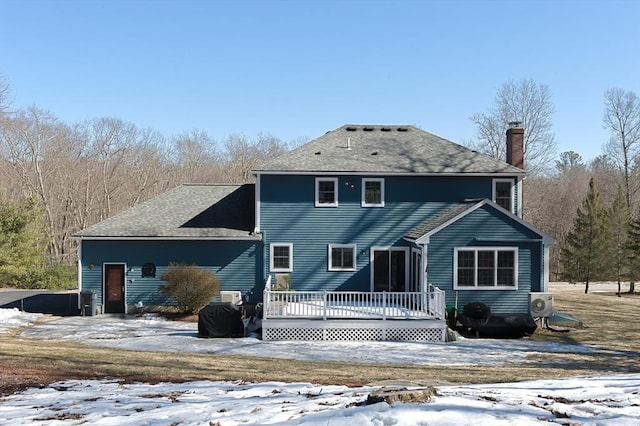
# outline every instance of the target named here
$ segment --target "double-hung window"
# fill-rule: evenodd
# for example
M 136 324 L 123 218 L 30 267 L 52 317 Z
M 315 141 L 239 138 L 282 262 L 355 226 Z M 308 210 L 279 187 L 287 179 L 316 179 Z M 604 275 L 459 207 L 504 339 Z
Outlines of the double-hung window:
M 338 178 L 315 178 L 315 207 L 338 207 Z
M 328 271 L 355 271 L 356 267 L 356 244 L 350 244 L 344 245 L 340 244 L 330 244 L 328 247 Z
M 493 195 L 492 200 L 497 204 L 510 212 L 514 213 L 514 183 L 512 179 L 493 179 Z
M 293 243 L 270 243 L 270 272 L 291 272 L 293 269 Z
M 514 247 L 466 247 L 454 249 L 454 289 L 517 289 L 517 281 L 518 249 Z
M 380 178 L 362 178 L 362 198 L 361 207 L 384 207 L 384 179 Z

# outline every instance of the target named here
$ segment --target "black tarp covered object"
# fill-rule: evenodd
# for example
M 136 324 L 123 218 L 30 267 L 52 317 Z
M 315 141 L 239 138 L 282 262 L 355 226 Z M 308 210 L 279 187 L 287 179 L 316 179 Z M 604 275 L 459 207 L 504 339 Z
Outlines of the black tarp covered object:
M 205 338 L 215 338 L 244 337 L 244 324 L 242 312 L 237 306 L 231 303 L 223 302 L 215 302 L 206 306 L 199 311 L 198 326 L 198 337 Z
M 481 337 L 501 338 L 519 338 L 530 335 L 536 330 L 537 326 L 535 322 L 531 316 L 527 314 L 499 315 L 490 315 L 486 318 L 481 319 L 468 317 L 464 315 L 458 315 L 457 319 L 463 326 L 469 330 L 474 331 Z

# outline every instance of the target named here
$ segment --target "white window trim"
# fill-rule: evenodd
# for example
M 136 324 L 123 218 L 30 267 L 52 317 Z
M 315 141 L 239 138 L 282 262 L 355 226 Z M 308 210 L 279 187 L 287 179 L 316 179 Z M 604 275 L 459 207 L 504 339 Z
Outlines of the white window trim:
M 522 196 L 523 192 L 523 188 L 522 186 L 523 182 L 521 178 L 520 177 L 517 181 L 515 185 L 515 189 L 517 189 L 517 199 L 515 200 L 516 204 L 516 205 L 514 209 L 517 212 L 515 213 L 518 217 L 522 218 L 523 214 L 523 207 L 522 209 L 523 203 Z
M 315 207 L 338 207 L 338 178 L 334 178 L 316 177 L 315 180 Z M 319 198 L 319 183 L 329 181 L 330 181 L 334 183 L 335 199 L 333 203 L 320 203 Z
M 384 178 L 362 178 L 362 188 L 361 207 L 384 207 L 385 203 L 385 182 Z M 366 182 L 379 182 L 381 189 L 381 203 L 366 203 Z
M 492 180 L 492 201 L 497 204 L 496 199 L 496 183 L 509 183 L 511 188 L 510 192 L 511 204 L 509 211 L 515 214 L 515 200 L 514 193 L 515 185 L 513 179 L 502 179 L 498 178 Z
M 269 262 L 270 272 L 293 272 L 293 243 L 270 243 L 269 248 Z M 289 268 L 274 268 L 274 247 L 282 247 L 285 246 L 289 248 Z
M 328 271 L 355 271 L 357 267 L 357 244 L 328 244 Z M 336 266 L 334 267 L 332 263 L 332 250 L 335 248 L 351 248 L 353 255 L 353 267 L 349 268 L 345 268 Z
M 489 247 L 478 246 L 474 247 L 455 247 L 454 250 L 453 275 L 453 286 L 454 290 L 518 290 L 518 277 L 519 253 L 517 247 L 509 247 L 505 246 L 499 247 Z M 478 286 L 477 281 L 478 264 L 477 259 L 477 255 L 478 251 L 507 251 L 514 252 L 514 277 L 515 281 L 513 286 L 500 286 L 496 285 L 492 286 Z M 474 286 L 458 286 L 458 251 L 471 251 L 475 253 L 474 272 Z M 495 260 L 494 271 L 497 270 L 497 256 L 495 256 Z M 494 274 L 495 280 L 497 280 L 497 274 Z

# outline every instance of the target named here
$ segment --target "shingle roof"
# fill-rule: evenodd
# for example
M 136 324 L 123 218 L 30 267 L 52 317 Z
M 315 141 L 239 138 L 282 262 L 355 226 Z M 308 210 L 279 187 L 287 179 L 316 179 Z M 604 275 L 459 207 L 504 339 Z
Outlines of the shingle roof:
M 485 199 L 469 199 L 448 206 L 411 230 L 404 234 L 404 238 L 412 241 L 416 241 L 439 231 L 469 213 L 485 205 L 498 211 L 506 215 L 516 222 L 533 232 L 539 235 L 541 240 L 547 245 L 554 245 L 556 240 L 536 228 L 522 219 L 499 206 L 491 200 Z
M 147 238 L 190 238 L 194 237 L 211 238 L 252 238 L 255 220 L 254 185 L 229 185 L 185 184 L 101 222 L 75 234 L 74 237 L 83 238 L 112 238 L 116 237 Z
M 424 235 L 429 233 L 477 205 L 479 200 L 472 200 L 453 204 L 431 218 L 405 233 L 404 237 L 410 240 L 416 240 Z
M 326 172 L 383 173 L 454 174 L 490 174 L 499 173 L 512 174 L 524 174 L 523 170 L 491 157 L 477 152 L 412 126 L 345 125 L 278 157 L 256 169 L 255 172 Z

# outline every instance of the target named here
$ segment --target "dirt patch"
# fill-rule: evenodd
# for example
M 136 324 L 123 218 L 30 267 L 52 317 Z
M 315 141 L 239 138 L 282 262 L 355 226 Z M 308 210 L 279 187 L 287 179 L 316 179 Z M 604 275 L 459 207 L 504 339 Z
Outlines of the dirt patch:
M 56 382 L 68 380 L 111 379 L 116 378 L 124 383 L 157 383 L 166 382 L 169 377 L 162 375 L 132 374 L 121 375 L 115 378 L 113 375 L 97 371 L 87 371 L 80 369 L 70 370 L 62 369 L 51 366 L 38 366 L 28 362 L 23 362 L 4 359 L 0 359 L 0 398 L 17 393 L 32 387 L 38 388 L 42 388 Z M 189 379 L 180 380 L 180 378 L 170 377 L 171 381 L 176 382 L 183 382 Z
M 69 372 L 59 371 L 45 367 L 39 367 L 19 362 L 7 360 L 0 361 L 2 367 L 0 370 L 0 396 L 7 396 L 21 391 L 31 387 L 42 388 L 53 382 L 69 379 Z M 94 378 L 88 375 L 73 377 L 79 379 Z

